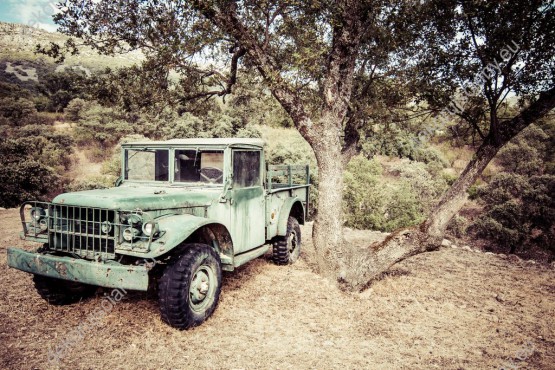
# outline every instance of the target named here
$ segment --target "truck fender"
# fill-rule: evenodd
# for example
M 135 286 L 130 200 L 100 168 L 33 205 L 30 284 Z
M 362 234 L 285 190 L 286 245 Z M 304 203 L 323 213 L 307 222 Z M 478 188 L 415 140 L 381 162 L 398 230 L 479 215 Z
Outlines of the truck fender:
M 169 252 L 186 241 L 204 243 L 209 245 L 215 249 L 221 255 L 231 257 L 233 256 L 233 247 L 230 233 L 224 225 L 209 219 L 187 214 L 179 215 L 168 216 L 155 220 L 158 224 L 160 229 L 164 234 L 160 238 L 153 242 L 152 249 L 149 257 L 157 257 Z
M 304 224 L 305 220 L 305 209 L 299 197 L 288 197 L 284 202 L 279 215 L 278 222 L 277 235 L 282 236 L 286 235 L 287 231 L 287 224 L 289 216 L 291 215 L 296 218 L 300 224 Z

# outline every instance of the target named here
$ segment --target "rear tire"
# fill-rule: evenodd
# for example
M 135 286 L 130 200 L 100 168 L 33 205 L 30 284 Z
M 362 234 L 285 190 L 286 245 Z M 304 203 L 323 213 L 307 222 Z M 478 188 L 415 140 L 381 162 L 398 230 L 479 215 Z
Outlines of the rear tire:
M 55 305 L 65 305 L 75 303 L 92 296 L 98 287 L 77 282 L 64 280 L 38 275 L 34 275 L 33 279 L 35 287 L 39 295 L 50 304 Z
M 179 255 L 169 263 L 164 271 L 159 283 L 159 302 L 162 320 L 171 326 L 181 330 L 190 328 L 199 325 L 212 315 L 217 305 L 221 289 L 221 262 L 218 254 L 210 246 L 203 244 L 187 244 Z
M 286 236 L 277 236 L 274 240 L 272 258 L 273 262 L 278 265 L 285 265 L 295 263 L 300 254 L 301 242 L 301 233 L 299 224 L 296 218 L 289 216 L 287 224 Z

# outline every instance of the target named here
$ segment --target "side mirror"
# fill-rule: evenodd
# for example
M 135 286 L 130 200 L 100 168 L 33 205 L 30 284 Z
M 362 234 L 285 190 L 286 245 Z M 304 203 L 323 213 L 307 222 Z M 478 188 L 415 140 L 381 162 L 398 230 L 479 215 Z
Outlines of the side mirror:
M 222 203 L 226 203 L 229 200 L 231 199 L 231 194 L 230 190 L 232 189 L 232 177 L 230 176 L 228 176 L 225 181 L 224 186 L 224 188 L 220 196 L 220 200 L 218 200 Z

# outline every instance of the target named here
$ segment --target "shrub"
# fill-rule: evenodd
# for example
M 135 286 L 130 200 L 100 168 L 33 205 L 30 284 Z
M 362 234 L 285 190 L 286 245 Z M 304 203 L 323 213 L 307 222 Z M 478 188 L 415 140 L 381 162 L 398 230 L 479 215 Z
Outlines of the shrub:
M 133 126 L 125 120 L 124 114 L 113 108 L 109 108 L 103 107 L 97 103 L 92 103 L 84 109 L 80 111 L 80 118 L 75 129 L 75 135 L 79 144 L 86 145 L 97 144 L 100 148 L 105 149 L 112 146 L 116 143 L 123 137 L 134 132 Z
M 91 103 L 84 100 L 80 98 L 75 98 L 69 102 L 67 106 L 64 110 L 64 112 L 68 120 L 75 122 L 82 118 L 82 112 L 92 105 Z
M 4 140 L 0 141 L 0 161 L 2 165 L 0 169 L 0 207 L 13 207 L 25 200 L 36 199 L 43 199 L 47 194 L 59 190 L 62 185 L 63 175 L 70 166 L 73 140 L 69 137 L 55 131 L 51 126 L 37 125 L 30 125 L 19 128 L 11 128 L 3 132 Z
M 387 172 L 383 170 L 379 163 L 375 160 L 369 160 L 360 155 L 351 160 L 345 173 L 344 207 L 345 221 L 347 226 L 356 228 L 389 231 L 402 227 L 412 226 L 422 222 L 437 200 L 447 186 L 444 179 L 431 174 L 427 165 L 423 163 L 405 160 L 388 168 Z
M 384 226 L 384 207 L 385 209 L 384 195 L 382 188 L 377 186 L 382 172 L 381 164 L 374 160 L 369 160 L 360 155 L 351 160 L 344 175 L 344 207 L 345 225 L 350 227 L 362 229 L 382 229 Z
M 503 167 L 505 171 L 528 176 L 538 175 L 544 172 L 545 158 L 549 136 L 541 128 L 535 125 L 531 125 L 524 130 L 503 148 L 499 153 L 497 157 L 497 162 Z
M 318 190 L 318 174 L 316 160 L 313 152 L 310 146 L 298 133 L 291 130 L 279 129 L 269 129 L 261 127 L 260 128 L 267 131 L 263 135 L 266 141 L 265 153 L 268 164 L 308 164 L 310 167 L 310 182 L 312 185 L 310 188 L 310 197 L 311 203 L 309 209 L 309 217 L 312 218 L 317 214 Z M 281 140 L 277 140 L 277 137 L 281 137 Z M 288 143 L 286 146 L 284 142 Z
M 478 236 L 491 241 L 500 246 L 508 247 L 511 253 L 515 253 L 518 249 L 525 250 L 534 245 L 555 252 L 555 247 L 552 242 L 555 238 L 555 175 L 545 175 L 528 177 L 517 174 L 500 173 L 491 180 L 490 184 L 479 189 L 479 198 L 485 208 L 485 212 L 473 223 L 472 228 Z
M 41 163 L 30 160 L 17 162 L 0 165 L 0 206 L 8 208 L 18 206 L 24 201 L 34 199 L 42 200 L 51 191 L 59 187 L 60 183 L 60 177 L 52 168 L 48 167 Z
M 20 126 L 28 119 L 36 115 L 37 111 L 33 102 L 29 100 L 23 98 L 17 99 L 8 97 L 0 99 L 0 117 L 6 118 L 9 122 L 11 126 Z

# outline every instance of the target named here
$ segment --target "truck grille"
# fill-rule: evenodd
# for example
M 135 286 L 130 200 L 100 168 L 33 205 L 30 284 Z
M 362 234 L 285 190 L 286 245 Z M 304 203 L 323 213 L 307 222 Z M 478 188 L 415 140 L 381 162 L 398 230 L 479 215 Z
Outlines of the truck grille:
M 48 240 L 50 249 L 77 254 L 83 257 L 92 259 L 99 255 L 102 258 L 115 258 L 115 253 L 116 238 L 119 234 L 119 226 L 116 222 L 116 212 L 112 210 L 96 208 L 59 205 L 50 205 L 49 210 Z

